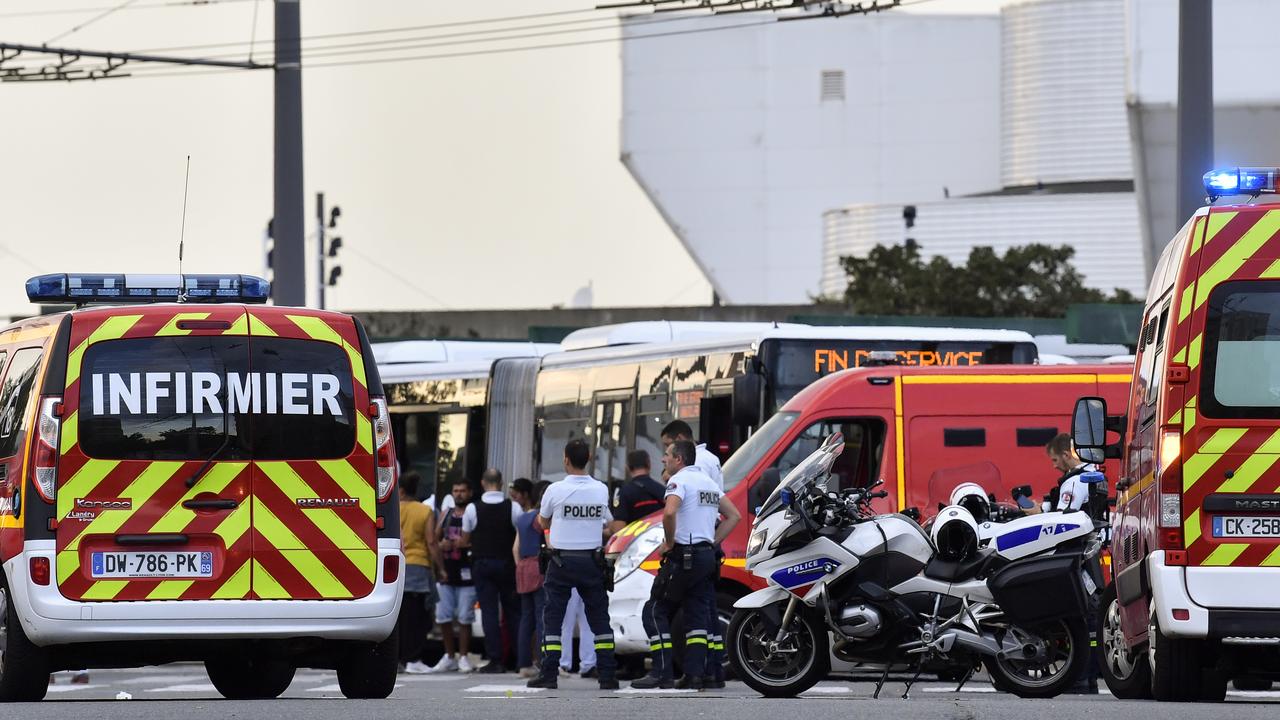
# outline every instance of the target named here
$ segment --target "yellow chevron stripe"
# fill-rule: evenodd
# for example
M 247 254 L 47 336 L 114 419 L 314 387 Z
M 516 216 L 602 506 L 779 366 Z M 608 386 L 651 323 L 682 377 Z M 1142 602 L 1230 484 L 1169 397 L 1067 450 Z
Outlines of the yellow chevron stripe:
M 1249 456 L 1234 473 L 1232 477 L 1224 482 L 1218 487 L 1217 492 L 1232 493 L 1246 492 L 1256 481 L 1280 459 L 1280 455 L 1272 454 L 1255 454 Z
M 249 334 L 256 336 L 277 337 L 278 333 L 271 328 L 251 312 L 248 315 Z
M 247 314 L 242 314 L 234 321 L 229 328 L 222 333 L 223 335 L 242 336 L 249 334 L 249 319 Z
M 1208 245 L 1224 227 L 1227 224 L 1238 215 L 1238 212 L 1216 212 L 1209 214 L 1207 220 L 1208 224 L 1205 236 L 1204 245 Z
M 360 507 L 368 517 L 373 518 L 374 511 L 375 492 L 371 481 L 365 478 L 345 459 L 318 461 L 318 465 L 351 497 L 358 499 Z
M 79 553 L 75 551 L 62 551 L 57 553 L 55 560 L 57 577 L 59 586 L 63 584 L 74 574 L 80 569 L 79 557 Z
M 88 460 L 77 472 L 58 489 L 57 498 L 57 517 L 62 521 L 73 508 L 75 498 L 83 498 L 99 485 L 112 470 L 118 465 L 120 461 L 106 460 Z
M 1189 315 L 1193 308 L 1193 300 L 1196 283 L 1192 280 L 1184 289 L 1179 303 L 1178 312 L 1178 324 L 1182 323 Z
M 82 362 L 84 353 L 90 345 L 100 341 L 120 338 L 125 334 L 141 319 L 142 315 L 120 315 L 109 318 L 89 335 L 78 347 L 71 351 L 68 358 L 67 379 L 67 386 L 70 387 L 80 376 Z
M 309 549 L 305 548 L 293 532 L 268 509 L 256 496 L 253 502 L 253 519 L 254 529 L 264 537 L 299 573 L 323 598 L 350 598 L 352 594 Z
M 1196 509 L 1187 519 L 1184 525 L 1185 546 L 1189 548 L 1201 536 L 1201 522 L 1200 509 Z
M 359 445 L 367 454 L 373 454 L 374 448 L 373 426 L 371 421 L 365 417 L 362 409 L 357 408 L 355 412 L 356 422 L 357 426 L 356 431 L 356 437 Z
M 1205 560 L 1202 564 L 1204 566 L 1229 566 L 1249 547 L 1249 543 L 1226 543 L 1218 546 Z
M 1194 428 L 1196 419 L 1196 408 L 1197 396 L 1192 396 L 1186 403 L 1184 415 L 1184 433 L 1188 433 Z
M 342 551 L 355 567 L 359 569 L 368 581 L 373 582 L 376 576 L 377 564 L 377 555 L 376 551 L 366 548 L 357 549 L 345 549 Z
M 1222 428 L 1215 431 L 1213 435 L 1199 448 L 1199 453 L 1208 454 L 1222 454 L 1226 452 L 1240 439 L 1244 436 L 1247 430 L 1243 428 Z
M 1260 276 L 1261 279 L 1271 279 L 1280 278 L 1280 260 L 1275 260 Z
M 237 542 L 250 529 L 251 515 L 249 505 L 243 503 L 215 528 L 214 533 L 222 538 L 225 546 L 229 548 Z
M 176 600 L 194 584 L 194 580 L 170 580 L 159 583 L 146 598 L 152 600 Z
M 1182 420 L 1183 411 L 1179 409 L 1171 416 L 1166 424 L 1175 425 L 1181 424 Z
M 80 596 L 85 600 L 111 600 L 127 585 L 127 581 L 96 581 Z
M 1195 308 L 1202 306 L 1213 288 L 1228 279 L 1273 236 L 1280 230 L 1280 211 L 1270 211 L 1262 214 L 1255 224 L 1221 257 L 1202 273 L 1196 284 L 1196 290 Z
M 179 533 L 198 516 L 196 512 L 183 507 L 182 504 L 200 494 L 207 493 L 220 494 L 249 464 L 245 462 L 222 462 L 213 464 L 195 487 L 191 488 L 176 502 L 174 506 L 151 527 L 150 531 L 158 533 Z
M 311 338 L 339 345 L 346 351 L 351 362 L 354 377 L 362 386 L 367 387 L 367 381 L 364 369 L 363 359 L 359 351 L 344 340 L 339 333 L 327 324 L 322 318 L 311 316 L 304 316 L 286 315 L 289 319 Z
M 1260 565 L 1269 567 L 1280 566 L 1280 547 L 1277 547 L 1262 561 Z
M 142 510 L 146 502 L 169 480 L 173 477 L 182 466 L 182 462 L 156 461 L 149 464 L 146 469 L 121 492 L 120 497 L 131 499 L 133 508 L 129 511 L 117 510 L 105 511 L 100 514 L 66 547 L 70 550 L 78 550 L 81 540 L 92 535 L 114 533 L 131 517 Z
M 181 313 L 177 313 L 156 333 L 156 337 L 181 336 L 189 335 L 192 331 L 178 328 L 176 323 L 186 320 L 200 320 L 207 319 L 211 313 L 205 312 L 185 312 Z
M 1198 333 L 1190 342 L 1188 353 L 1189 354 L 1188 363 L 1189 368 L 1193 370 L 1200 364 L 1203 339 L 1203 333 Z
M 64 420 L 61 427 L 60 436 L 60 453 L 65 454 L 78 443 L 78 410 Z
M 241 565 L 233 575 L 229 578 L 211 595 L 211 599 L 238 599 L 246 597 L 249 593 L 251 587 L 252 569 L 252 560 Z
M 1186 349 L 1185 347 L 1178 350 L 1171 358 L 1171 362 L 1175 364 L 1181 364 L 1185 362 L 1186 354 Z
M 286 590 L 279 584 L 261 564 L 256 561 L 251 561 L 253 566 L 252 571 L 252 584 L 254 591 L 259 598 L 266 599 L 286 599 L 290 597 Z
M 330 508 L 303 508 L 301 513 L 340 549 L 351 548 L 356 549 L 367 548 L 367 543 L 360 539 L 356 532 Z M 287 463 L 281 462 L 259 463 L 259 468 L 289 499 L 296 502 L 300 498 L 316 497 L 316 493 Z M 361 505 L 366 505 L 362 500 Z
M 1204 475 L 1221 457 L 1221 455 L 1202 453 L 1196 453 L 1183 462 L 1183 492 L 1190 490 Z

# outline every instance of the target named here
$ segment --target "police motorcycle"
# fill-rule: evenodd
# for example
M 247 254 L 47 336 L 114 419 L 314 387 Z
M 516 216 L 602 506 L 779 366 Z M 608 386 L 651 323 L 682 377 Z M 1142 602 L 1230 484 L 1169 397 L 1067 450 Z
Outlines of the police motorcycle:
M 981 662 L 997 687 L 1022 697 L 1053 697 L 1072 684 L 1085 668 L 1089 647 L 1084 617 L 1087 605 L 1080 554 L 1042 554 L 1057 541 L 1075 541 L 1092 533 L 1092 527 L 1050 519 L 1035 531 L 1056 536 L 1051 540 L 1015 538 L 1023 542 L 979 547 L 977 521 L 961 506 L 947 506 L 933 524 L 932 538 L 913 520 L 898 513 L 874 514 L 869 503 L 888 494 L 870 487 L 828 491 L 831 467 L 844 447 L 838 432 L 791 472 L 762 505 L 753 524 L 746 557 L 746 569 L 767 581 L 769 586 L 739 600 L 727 634 L 727 655 L 740 680 L 767 697 L 789 697 L 804 692 L 828 674 L 830 658 L 886 668 L 875 691 L 878 696 L 891 667 L 915 667 L 917 677 L 926 668 L 948 663 L 966 669 L 961 687 Z

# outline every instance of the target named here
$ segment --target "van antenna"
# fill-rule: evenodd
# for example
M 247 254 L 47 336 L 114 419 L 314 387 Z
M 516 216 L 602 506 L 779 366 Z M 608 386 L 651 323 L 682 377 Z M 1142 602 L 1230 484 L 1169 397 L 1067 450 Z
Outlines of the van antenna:
M 182 209 L 179 250 L 178 254 L 179 264 L 179 283 L 181 287 L 179 289 L 178 302 L 186 301 L 185 284 L 182 280 L 182 272 L 185 238 L 185 220 L 187 209 L 188 193 L 189 187 L 190 155 L 188 154 L 186 160 L 186 167 L 184 179 L 184 196 Z

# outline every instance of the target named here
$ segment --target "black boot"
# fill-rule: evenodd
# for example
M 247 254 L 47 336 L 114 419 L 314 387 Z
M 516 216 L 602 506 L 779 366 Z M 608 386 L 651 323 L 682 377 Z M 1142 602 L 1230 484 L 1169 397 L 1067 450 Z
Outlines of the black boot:
M 526 683 L 526 687 L 531 688 L 558 689 L 558 676 L 554 674 L 548 676 L 544 674 L 535 677 L 531 679 Z
M 664 678 L 654 675 L 647 675 L 631 683 L 631 688 L 636 689 L 653 689 L 657 688 L 666 689 L 673 689 L 675 686 L 672 680 L 668 678 Z
M 704 686 L 704 680 L 702 676 L 692 676 L 685 674 L 680 680 L 675 683 L 675 689 L 687 689 L 702 690 Z

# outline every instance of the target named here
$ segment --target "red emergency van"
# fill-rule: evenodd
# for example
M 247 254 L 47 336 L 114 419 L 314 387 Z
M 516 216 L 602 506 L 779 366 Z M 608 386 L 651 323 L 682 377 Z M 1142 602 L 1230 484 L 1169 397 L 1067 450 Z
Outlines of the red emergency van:
M 1078 452 L 1114 460 L 1119 493 L 1113 523 L 1114 584 L 1106 590 L 1101 627 L 1105 679 L 1115 697 L 1179 701 L 1222 701 L 1229 679 L 1242 689 L 1263 689 L 1280 676 L 1280 446 L 1280 209 L 1274 203 L 1202 207 L 1182 228 L 1166 248 L 1154 272 L 1147 299 L 1131 394 L 1117 403 L 1113 398 L 1083 398 L 1075 413 L 1073 433 Z M 1278 168 L 1240 168 L 1205 175 L 1208 196 L 1275 194 Z M 1119 432 L 1119 442 L 1107 442 L 1106 431 Z M 1108 407 L 1124 414 L 1108 419 Z
M 815 381 L 789 401 L 733 454 L 723 466 L 726 492 L 748 520 L 780 480 L 833 432 L 841 432 L 847 445 L 833 469 L 843 488 L 883 479 L 890 496 L 880 502 L 885 511 L 915 506 L 928 516 L 959 482 L 977 482 L 1000 499 L 1009 500 L 1011 488 L 1030 483 L 1037 496 L 1050 490 L 1058 476 L 1047 460 L 1045 445 L 1054 435 L 1067 431 L 1072 407 L 1081 390 L 1117 401 L 1126 395 L 1131 372 L 1128 365 L 1099 365 L 940 367 L 891 366 L 845 370 Z M 610 610 L 616 645 L 620 652 L 646 653 L 649 643 L 640 621 L 640 608 L 648 598 L 658 563 L 654 552 L 663 539 L 659 514 L 626 526 L 611 542 L 609 552 L 618 555 Z M 745 521 L 722 543 L 726 556 L 719 585 L 720 609 L 728 617 L 737 598 L 764 585 L 744 570 L 750 522 Z

